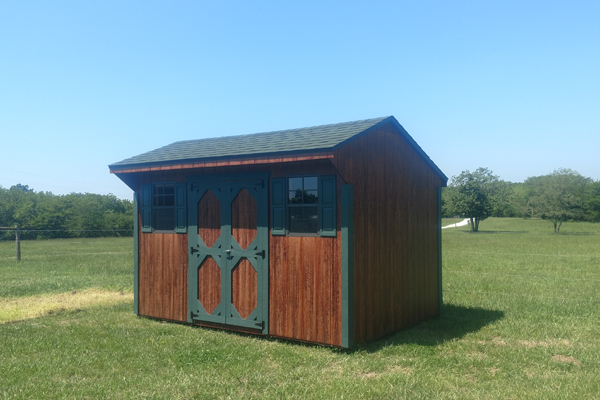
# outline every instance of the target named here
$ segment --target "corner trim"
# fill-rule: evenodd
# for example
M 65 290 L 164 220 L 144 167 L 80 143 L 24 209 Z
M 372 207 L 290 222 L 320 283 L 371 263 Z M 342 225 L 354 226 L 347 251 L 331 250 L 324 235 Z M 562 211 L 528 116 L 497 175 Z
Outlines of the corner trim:
M 341 185 L 341 268 L 342 318 L 341 325 L 342 331 L 341 346 L 344 348 L 351 348 L 354 344 L 354 287 L 353 264 L 354 259 L 353 250 L 353 185 Z
M 441 227 L 442 223 L 442 211 L 441 209 L 442 199 L 441 195 L 442 187 L 437 187 L 437 241 L 438 249 L 437 247 L 438 255 L 438 314 L 441 315 L 442 311 L 443 303 L 442 280 L 442 231 Z
M 133 281 L 134 289 L 134 313 L 139 316 L 139 217 L 138 202 L 139 192 L 134 192 L 133 197 L 133 209 L 134 216 L 133 220 L 134 226 L 134 246 L 133 250 L 134 262 L 134 283 Z

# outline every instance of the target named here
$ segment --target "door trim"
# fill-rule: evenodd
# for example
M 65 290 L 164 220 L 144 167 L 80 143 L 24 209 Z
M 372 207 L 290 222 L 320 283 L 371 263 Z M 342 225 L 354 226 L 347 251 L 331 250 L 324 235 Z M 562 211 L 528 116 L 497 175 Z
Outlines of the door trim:
M 265 251 L 263 262 L 263 270 L 261 282 L 257 282 L 257 296 L 263 298 L 257 306 L 262 308 L 262 318 L 264 322 L 262 327 L 256 327 L 264 334 L 269 334 L 269 277 L 270 273 L 269 254 L 269 232 L 268 228 L 269 216 L 268 212 L 269 204 L 269 172 L 258 172 L 256 173 L 222 174 L 210 175 L 198 175 L 188 176 L 187 180 L 188 190 L 188 215 L 191 215 L 190 211 L 190 207 L 197 207 L 192 200 L 195 185 L 206 185 L 215 184 L 220 182 L 247 181 L 253 181 L 262 180 L 263 186 L 262 201 L 257 201 L 257 235 L 260 239 L 259 244 Z M 190 254 L 190 247 L 196 246 L 197 226 L 197 221 L 193 221 L 189 217 L 188 225 L 188 323 L 195 323 L 192 317 L 192 312 L 190 305 L 197 299 L 193 299 L 193 291 L 189 290 L 191 283 L 196 280 L 193 264 L 198 262 L 198 259 Z M 244 330 L 243 326 L 226 324 L 222 327 L 231 327 L 231 329 L 239 329 Z M 231 287 L 228 287 L 227 292 L 231 292 Z M 221 299 L 222 303 L 229 300 L 225 299 Z M 196 225 L 196 229 L 189 229 Z M 205 321 L 210 325 L 211 321 Z

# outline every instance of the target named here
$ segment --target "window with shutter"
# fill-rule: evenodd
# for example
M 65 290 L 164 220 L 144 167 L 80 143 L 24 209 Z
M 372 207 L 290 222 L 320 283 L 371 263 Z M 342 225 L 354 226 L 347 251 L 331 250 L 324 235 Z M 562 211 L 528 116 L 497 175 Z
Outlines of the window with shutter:
M 337 206 L 336 199 L 336 183 L 335 176 L 296 176 L 285 178 L 272 178 L 271 183 L 271 208 L 272 212 L 271 231 L 272 235 L 309 236 L 317 236 L 336 237 L 336 225 Z
M 142 186 L 141 216 L 142 220 L 142 232 L 149 233 L 153 232 L 162 233 L 187 233 L 187 228 L 186 191 L 186 187 L 185 183 L 158 183 L 160 184 L 146 185 Z

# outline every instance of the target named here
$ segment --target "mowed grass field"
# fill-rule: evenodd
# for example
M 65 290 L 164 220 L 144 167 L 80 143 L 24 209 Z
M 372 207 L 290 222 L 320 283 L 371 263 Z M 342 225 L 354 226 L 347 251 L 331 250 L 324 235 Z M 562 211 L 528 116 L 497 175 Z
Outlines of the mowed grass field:
M 348 351 L 164 322 L 133 316 L 132 307 L 132 238 L 85 239 L 22 242 L 23 262 L 15 264 L 13 241 L 0 241 L 0 398 L 293 399 L 600 399 L 600 224 L 566 223 L 560 236 L 552 234 L 552 225 L 544 220 L 492 219 L 481 222 L 479 234 L 467 233 L 468 226 L 443 230 L 444 309 L 441 317 Z

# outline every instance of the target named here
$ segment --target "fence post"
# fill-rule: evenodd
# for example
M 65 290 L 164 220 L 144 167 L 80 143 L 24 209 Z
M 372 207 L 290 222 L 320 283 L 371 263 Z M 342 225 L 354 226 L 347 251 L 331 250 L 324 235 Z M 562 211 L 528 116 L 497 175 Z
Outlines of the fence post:
M 19 229 L 18 225 L 19 224 L 15 225 L 15 230 L 16 250 L 16 254 L 17 262 L 20 262 L 21 260 L 20 240 Z

